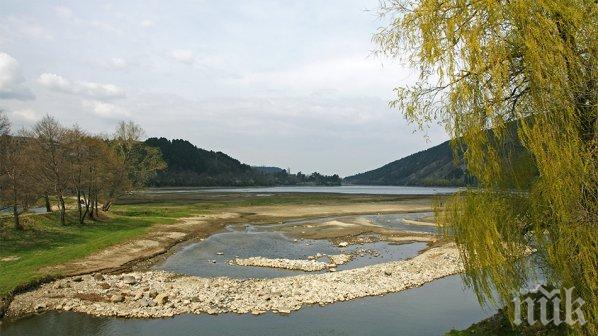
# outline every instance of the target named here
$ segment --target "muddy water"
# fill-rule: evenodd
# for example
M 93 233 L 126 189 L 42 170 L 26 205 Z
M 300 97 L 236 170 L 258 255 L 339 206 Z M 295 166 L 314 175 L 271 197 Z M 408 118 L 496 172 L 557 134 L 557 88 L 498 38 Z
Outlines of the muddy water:
M 231 314 L 216 315 L 184 315 L 166 319 L 140 319 L 104 318 L 69 312 L 51 312 L 0 324 L 0 336 L 43 335 L 79 335 L 92 336 L 125 335 L 303 335 L 442 335 L 452 328 L 462 329 L 496 312 L 492 309 L 484 309 L 480 307 L 474 294 L 465 288 L 459 276 L 448 276 L 420 287 L 380 297 L 371 297 L 337 303 L 323 307 L 305 307 L 287 316 L 269 313 L 259 316 Z M 264 278 L 295 275 L 303 272 L 254 267 L 228 265 L 226 261 L 237 256 L 242 257 L 261 256 L 275 258 L 279 257 L 302 259 L 317 253 L 335 254 L 350 252 L 355 249 L 377 249 L 380 253 L 379 257 L 364 255 L 338 268 L 345 269 L 412 257 L 426 246 L 422 243 L 396 245 L 380 242 L 341 248 L 322 240 L 300 240 L 296 242 L 271 228 L 248 225 L 239 227 L 229 227 L 227 231 L 212 236 L 200 242 L 191 243 L 154 268 L 181 273 L 209 277 L 219 276 Z M 359 216 L 379 225 L 424 232 L 434 227 L 407 225 L 402 219 L 416 219 L 430 214 Z

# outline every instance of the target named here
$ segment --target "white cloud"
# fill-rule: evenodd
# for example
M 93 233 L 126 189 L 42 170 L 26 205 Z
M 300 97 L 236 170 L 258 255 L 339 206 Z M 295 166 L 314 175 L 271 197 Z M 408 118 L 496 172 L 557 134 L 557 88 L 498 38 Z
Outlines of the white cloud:
M 155 22 L 151 20 L 146 19 L 146 20 L 141 21 L 141 23 L 140 23 L 143 28 L 149 28 L 154 26 L 155 24 Z
M 109 23 L 101 21 L 95 20 L 88 22 L 89 25 L 93 27 L 101 30 L 107 32 L 117 35 L 124 35 L 124 32 L 119 28 Z
M 407 83 L 416 79 L 410 69 L 399 65 L 388 59 L 384 68 L 380 59 L 366 57 L 359 55 L 350 57 L 334 58 L 312 62 L 299 67 L 263 72 L 248 73 L 238 78 L 233 78 L 229 82 L 246 87 L 259 87 L 280 92 L 286 95 L 290 92 L 301 95 L 316 93 L 327 95 L 334 94 L 346 96 L 376 96 L 388 99 L 397 83 Z
M 116 57 L 118 58 L 112 58 L 107 62 L 108 66 L 114 69 L 123 69 L 127 67 L 128 63 L 125 59 Z
M 183 49 L 176 49 L 178 50 L 173 50 L 170 55 L 171 57 L 180 62 L 187 64 L 193 64 L 194 60 L 194 56 L 192 51 L 191 50 Z
M 43 73 L 38 79 L 38 83 L 48 89 L 65 93 L 85 96 L 97 99 L 112 99 L 123 98 L 125 97 L 125 93 L 123 89 L 113 84 L 108 84 L 80 81 L 72 81 L 56 74 L 48 73 Z
M 83 100 L 82 104 L 84 108 L 90 108 L 94 114 L 100 117 L 105 118 L 117 119 L 131 116 L 128 110 L 119 106 L 109 103 L 96 100 Z
M 34 110 L 29 108 L 25 108 L 27 109 L 23 109 L 12 111 L 11 113 L 13 118 L 26 123 L 33 123 L 41 119 L 41 114 Z
M 69 8 L 65 6 L 56 6 L 55 9 L 56 14 L 60 17 L 65 19 L 69 19 L 73 17 L 73 11 Z
M 53 34 L 47 29 L 41 25 L 34 19 L 23 17 L 11 16 L 0 21 L 0 36 L 7 40 L 12 39 L 17 40 L 17 38 L 29 38 L 41 40 L 53 40 L 54 38 Z
M 25 79 L 22 73 L 19 63 L 11 56 L 5 53 L 0 52 L 0 99 L 6 99 L 29 100 L 34 98 L 33 94 L 25 85 Z

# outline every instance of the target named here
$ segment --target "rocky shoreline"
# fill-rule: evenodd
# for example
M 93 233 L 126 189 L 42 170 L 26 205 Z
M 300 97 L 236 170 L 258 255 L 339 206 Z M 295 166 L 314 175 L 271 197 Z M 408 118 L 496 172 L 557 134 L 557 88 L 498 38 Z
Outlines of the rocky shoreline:
M 100 316 L 111 316 L 145 318 L 168 317 L 184 313 L 205 314 L 215 314 L 231 312 L 259 314 L 269 311 L 277 313 L 289 313 L 306 305 L 322 305 L 374 295 L 381 295 L 419 286 L 439 278 L 461 272 L 463 268 L 458 251 L 453 243 L 432 248 L 409 260 L 396 261 L 343 271 L 267 279 L 202 278 L 193 276 L 183 276 L 162 271 L 137 272 L 118 275 L 107 275 L 99 274 L 71 277 L 43 285 L 36 290 L 17 295 L 9 307 L 8 316 L 13 317 L 49 310 L 62 310 L 79 312 Z

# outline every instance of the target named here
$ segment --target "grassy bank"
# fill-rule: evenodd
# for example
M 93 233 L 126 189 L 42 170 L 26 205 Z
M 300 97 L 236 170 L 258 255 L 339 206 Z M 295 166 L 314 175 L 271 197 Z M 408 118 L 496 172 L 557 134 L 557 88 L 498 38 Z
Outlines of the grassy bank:
M 0 261 L 0 296 L 6 295 L 19 285 L 31 282 L 43 277 L 60 275 L 39 270 L 42 268 L 74 260 L 85 256 L 112 245 L 117 244 L 142 234 L 156 224 L 168 224 L 174 222 L 177 218 L 191 213 L 186 209 L 178 209 L 178 211 L 164 211 L 164 208 L 158 206 L 146 207 L 143 216 L 139 210 L 133 210 L 131 215 L 127 206 L 116 206 L 115 211 L 105 215 L 100 221 L 88 221 L 83 225 L 76 224 L 76 214 L 68 213 L 68 225 L 63 226 L 59 222 L 59 213 L 24 216 L 25 231 L 16 231 L 10 227 L 10 219 L 4 219 L 4 227 L 0 232 L 0 259 L 14 257 L 18 260 Z

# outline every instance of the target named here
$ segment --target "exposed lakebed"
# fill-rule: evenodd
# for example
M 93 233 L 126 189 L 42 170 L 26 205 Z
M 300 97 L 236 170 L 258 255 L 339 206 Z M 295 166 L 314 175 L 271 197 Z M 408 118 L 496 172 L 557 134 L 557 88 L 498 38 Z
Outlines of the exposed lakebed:
M 459 276 L 450 276 L 418 287 L 380 297 L 364 297 L 321 307 L 308 306 L 293 312 L 289 316 L 269 313 L 256 316 L 246 314 L 194 315 L 180 315 L 170 319 L 126 319 L 111 317 L 96 317 L 70 312 L 48 312 L 1 325 L 2 335 L 48 334 L 77 335 L 127 335 L 140 334 L 157 335 L 167 333 L 171 335 L 199 334 L 204 335 L 248 335 L 283 334 L 320 335 L 385 334 L 417 335 L 440 334 L 452 328 L 462 328 L 493 313 L 480 308 L 472 292 L 464 290 Z M 339 271 L 414 257 L 426 247 L 425 243 L 417 242 L 400 245 L 383 241 L 366 242 L 342 248 L 325 239 L 300 239 L 292 238 L 276 230 L 280 227 L 298 225 L 316 225 L 332 219 L 324 218 L 314 220 L 289 222 L 267 226 L 244 225 L 227 227 L 227 231 L 213 235 L 202 241 L 192 242 L 153 267 L 154 269 L 207 278 L 224 276 L 232 278 L 274 278 L 305 274 L 306 272 L 272 268 L 230 265 L 228 261 L 236 257 L 244 258 L 258 256 L 272 258 L 304 259 L 317 253 L 331 255 L 342 253 L 352 253 L 356 256 L 348 263 L 337 267 Z M 417 219 L 430 214 L 412 214 L 354 216 L 334 219 L 339 221 L 366 220 L 376 225 L 413 232 L 431 233 L 432 226 L 407 224 L 403 219 Z M 358 252 L 362 250 L 377 250 L 378 256 Z

